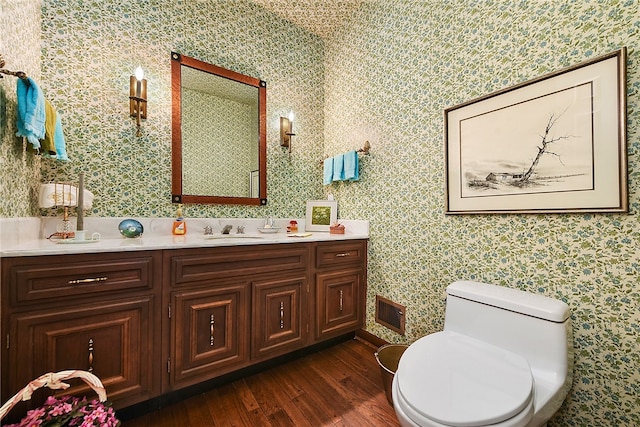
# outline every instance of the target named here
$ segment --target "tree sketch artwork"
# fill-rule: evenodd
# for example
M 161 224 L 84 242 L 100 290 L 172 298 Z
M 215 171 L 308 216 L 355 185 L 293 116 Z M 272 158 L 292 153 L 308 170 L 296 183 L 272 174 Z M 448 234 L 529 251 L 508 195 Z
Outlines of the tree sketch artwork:
M 524 194 L 569 192 L 593 190 L 594 182 L 593 99 L 591 82 L 561 90 L 461 120 L 460 125 L 460 170 L 461 198 L 468 198 Z

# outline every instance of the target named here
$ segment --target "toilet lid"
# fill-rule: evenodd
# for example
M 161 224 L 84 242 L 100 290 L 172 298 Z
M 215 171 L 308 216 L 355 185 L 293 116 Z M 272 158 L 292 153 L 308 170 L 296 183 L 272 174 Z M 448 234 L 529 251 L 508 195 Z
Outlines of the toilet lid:
M 400 361 L 396 375 L 398 391 L 405 404 L 418 414 L 439 423 L 451 426 L 477 426 L 498 423 L 514 416 L 524 410 L 530 403 L 533 397 L 533 379 L 527 359 L 511 352 L 463 335 L 451 332 L 440 332 L 423 337 L 410 346 L 404 353 Z

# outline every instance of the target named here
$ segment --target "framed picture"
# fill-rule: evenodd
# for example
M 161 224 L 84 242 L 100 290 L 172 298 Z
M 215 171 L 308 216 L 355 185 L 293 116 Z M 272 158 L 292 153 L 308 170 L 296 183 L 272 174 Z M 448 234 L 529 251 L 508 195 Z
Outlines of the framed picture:
M 626 121 L 626 48 L 450 108 L 445 110 L 446 214 L 520 213 L 628 212 Z
M 307 201 L 305 228 L 306 231 L 329 231 L 329 226 L 337 222 L 337 201 L 325 200 L 319 200 L 317 201 Z

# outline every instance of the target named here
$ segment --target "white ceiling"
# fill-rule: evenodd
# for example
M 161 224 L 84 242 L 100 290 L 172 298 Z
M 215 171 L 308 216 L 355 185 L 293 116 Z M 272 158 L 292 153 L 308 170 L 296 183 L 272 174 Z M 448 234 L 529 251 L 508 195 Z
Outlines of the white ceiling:
M 323 38 L 329 37 L 334 30 L 342 24 L 340 23 L 366 0 L 251 0 L 255 3 L 283 17 L 296 25 L 305 29 Z

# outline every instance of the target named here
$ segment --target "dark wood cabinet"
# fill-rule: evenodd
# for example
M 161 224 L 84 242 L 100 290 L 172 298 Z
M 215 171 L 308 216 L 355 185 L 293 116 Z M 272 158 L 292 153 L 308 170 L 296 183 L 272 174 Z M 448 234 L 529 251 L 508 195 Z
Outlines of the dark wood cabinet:
M 366 263 L 367 257 L 365 241 L 343 241 L 328 243 L 318 243 L 316 247 L 315 300 L 315 340 L 321 340 L 331 338 L 361 328 L 364 323 L 366 291 Z
M 363 274 L 361 270 L 355 269 L 351 270 L 327 273 L 318 273 L 316 280 L 316 305 L 317 309 L 316 326 L 316 338 L 320 340 L 343 334 L 362 327 L 363 319 L 363 311 L 361 294 L 363 286 Z
M 160 393 L 158 343 L 160 339 L 159 317 L 160 301 L 160 254 L 156 252 L 136 252 L 132 254 L 89 254 L 10 258 L 2 259 L 2 335 L 6 341 L 2 348 L 2 395 L 7 399 L 33 379 L 45 373 L 71 369 L 87 370 L 98 376 L 105 386 L 109 400 L 118 408 L 144 401 Z M 91 396 L 93 392 L 82 382 L 74 383 L 65 393 Z
M 170 373 L 171 388 L 180 388 L 219 375 L 223 372 L 235 369 L 248 361 L 248 340 L 249 336 L 248 321 L 248 305 L 247 284 L 241 281 L 236 283 L 218 284 L 208 287 L 185 291 L 172 292 L 171 305 L 171 359 L 169 363 L 173 365 L 173 369 Z
M 294 275 L 290 277 L 282 277 L 252 282 L 252 304 L 253 308 L 252 319 L 252 359 L 257 360 L 284 354 L 303 347 L 307 344 L 307 332 L 308 328 L 307 311 L 307 300 L 308 288 L 306 275 Z
M 307 311 L 303 308 L 307 304 L 309 249 L 307 244 L 277 244 L 270 245 L 243 246 L 170 250 L 164 251 L 164 286 L 171 312 L 170 327 L 171 333 L 166 346 L 169 350 L 167 362 L 170 371 L 167 391 L 204 381 L 247 366 L 253 363 L 292 351 L 306 345 Z
M 30 381 L 45 373 L 71 369 L 89 370 L 100 378 L 114 407 L 120 409 L 247 367 L 356 330 L 363 326 L 366 291 L 367 240 L 337 240 L 324 242 L 310 242 L 85 254 L 14 257 L 2 258 L 1 323 L 3 344 L 0 350 L 2 375 L 1 392 L 4 401 Z M 79 381 L 64 393 L 91 395 L 92 391 Z
M 77 369 L 91 372 L 101 379 L 111 401 L 123 407 L 141 400 L 141 396 L 149 396 L 153 386 L 153 334 L 151 322 L 153 307 L 153 297 L 146 296 L 93 304 L 86 304 L 76 307 L 57 308 L 30 313 L 22 313 L 11 316 L 9 334 L 13 341 L 9 351 L 8 388 L 17 391 L 33 379 L 47 372 L 56 372 L 69 369 Z M 82 382 L 64 392 L 90 396 L 94 393 Z

